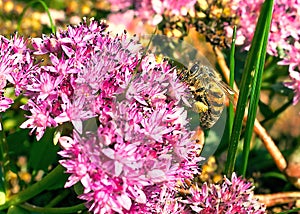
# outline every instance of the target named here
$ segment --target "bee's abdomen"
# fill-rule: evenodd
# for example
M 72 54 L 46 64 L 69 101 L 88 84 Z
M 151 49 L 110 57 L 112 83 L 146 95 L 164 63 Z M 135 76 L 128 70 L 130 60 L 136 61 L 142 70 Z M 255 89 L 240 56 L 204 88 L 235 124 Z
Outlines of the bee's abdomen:
M 194 99 L 193 110 L 198 113 L 199 113 L 200 117 L 200 126 L 204 129 L 208 129 L 212 127 L 220 117 L 224 108 L 225 94 L 215 81 L 211 81 L 211 77 L 208 72 L 204 72 L 199 70 L 198 72 L 191 70 L 189 75 L 183 75 L 183 73 L 180 73 L 180 80 L 188 84 L 193 95 Z
M 206 112 L 200 113 L 200 119 L 199 117 L 200 122 L 200 126 L 204 129 L 208 129 L 212 127 L 220 117 L 224 108 L 223 106 L 221 107 L 217 107 L 209 108 Z
M 207 129 L 212 127 L 220 117 L 224 108 L 224 102 L 225 96 L 223 91 L 217 86 L 213 84 L 210 84 L 208 88 L 207 86 L 206 93 L 206 99 L 208 106 L 208 110 L 205 112 L 200 113 L 200 124 L 202 128 Z

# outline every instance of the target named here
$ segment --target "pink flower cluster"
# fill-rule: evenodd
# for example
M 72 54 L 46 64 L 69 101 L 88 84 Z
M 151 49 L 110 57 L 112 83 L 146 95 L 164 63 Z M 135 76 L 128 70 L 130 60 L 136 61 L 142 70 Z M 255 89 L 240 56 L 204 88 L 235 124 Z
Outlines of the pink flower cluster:
M 95 213 L 111 213 L 115 212 L 122 213 L 128 212 L 133 213 L 142 206 L 143 210 L 154 209 L 148 203 L 153 193 L 146 190 L 158 188 L 160 186 L 174 190 L 178 180 L 192 178 L 193 174 L 198 173 L 197 162 L 203 158 L 197 157 L 197 145 L 191 139 L 192 132 L 187 129 L 189 123 L 186 110 L 179 105 L 182 96 L 186 94 L 184 85 L 178 82 L 176 75 L 176 70 L 172 69 L 166 62 L 156 63 L 154 55 L 145 56 L 140 65 L 142 69 L 133 76 L 132 68 L 124 67 L 128 63 L 136 67 L 135 61 L 123 58 L 120 62 L 116 61 L 110 73 L 107 67 L 107 63 L 102 62 L 103 55 L 99 54 L 92 57 L 85 69 L 86 76 L 80 81 L 92 86 L 94 73 L 98 71 L 96 87 L 100 87 L 94 101 L 94 111 L 99 117 L 99 124 L 95 131 L 85 132 L 82 136 L 75 130 L 72 137 L 60 137 L 60 143 L 64 150 L 59 153 L 66 159 L 60 161 L 70 175 L 65 187 L 69 187 L 80 181 L 84 188 L 84 193 L 78 197 L 87 201 L 88 208 Z M 135 50 L 134 46 L 127 46 L 128 50 Z
M 278 56 L 278 49 L 281 49 L 285 51 L 291 51 L 292 47 L 294 46 L 295 42 L 299 40 L 300 34 L 300 24 L 299 9 L 300 5 L 297 0 L 290 0 L 286 1 L 282 0 L 277 0 L 274 4 L 274 8 L 270 33 L 268 46 L 267 50 L 269 54 L 274 56 Z M 263 1 L 264 0 L 242 1 L 235 0 L 230 3 L 232 11 L 237 15 L 239 20 L 239 24 L 237 32 L 237 40 L 236 44 L 243 45 L 248 49 L 253 37 L 257 21 Z
M 110 97 L 114 89 L 124 81 L 128 72 L 132 72 L 133 68 L 138 62 L 138 48 L 134 45 L 130 45 L 136 42 L 127 38 L 126 34 L 114 38 L 105 33 L 106 26 L 103 22 L 99 25 L 97 21 L 91 21 L 89 25 L 85 22 L 80 25 L 75 27 L 69 26 L 67 30 L 59 32 L 54 36 L 32 39 L 32 43 L 35 55 L 49 56 L 48 62 L 37 67 L 24 75 L 18 77 L 17 83 L 23 82 L 16 89 L 21 91 L 30 99 L 23 109 L 32 113 L 20 128 L 32 128 L 32 133 L 35 129 L 38 141 L 42 137 L 44 132 L 47 127 L 57 127 L 59 124 L 70 121 L 79 132 L 82 133 L 82 122 L 88 118 L 92 118 L 98 113 L 96 109 L 105 108 L 109 105 L 110 99 L 105 100 L 104 97 Z M 103 74 L 103 71 L 117 75 L 121 75 L 117 82 Z M 100 90 L 102 98 L 99 102 L 95 102 L 97 99 Z M 90 63 L 90 69 L 86 71 L 86 65 Z M 120 68 L 120 72 L 116 74 L 116 68 Z M 110 84 L 110 88 L 105 88 L 105 84 Z M 102 67 L 102 70 L 98 70 L 99 63 Z M 98 84 L 103 80 L 103 85 Z M 108 82 L 115 81 L 112 85 Z M 95 62 L 95 54 L 98 57 Z
M 148 214 L 157 213 L 187 214 L 191 214 L 191 211 L 188 206 L 181 201 L 181 197 L 178 197 L 178 194 L 176 190 L 166 187 L 166 185 L 153 185 L 145 188 L 145 192 L 148 197 L 147 198 L 147 203 L 145 204 L 139 204 L 135 203 L 129 213 L 135 214 L 144 213 Z
M 16 33 L 10 40 L 0 35 L 0 58 L 1 56 L 0 65 L 0 112 L 3 112 L 7 110 L 13 102 L 13 100 L 4 96 L 4 88 L 11 86 L 8 83 L 14 84 L 16 96 L 20 94 L 20 87 L 27 82 L 23 79 L 31 72 L 37 68 L 33 65 L 33 57 L 31 56 L 31 52 L 27 47 L 27 45 L 23 38 L 18 37 Z
M 268 54 L 275 56 L 282 55 L 278 53 L 283 53 L 283 60 L 278 64 L 285 65 L 289 65 L 290 76 L 292 80 L 292 83 L 288 83 L 289 88 L 294 89 L 295 95 L 294 104 L 298 103 L 300 94 L 299 89 L 300 81 L 294 78 L 300 70 L 300 50 L 299 46 L 300 32 L 300 2 L 297 0 L 276 0 L 274 3 L 274 8 L 268 44 L 267 50 Z M 239 22 L 237 33 L 237 40 L 236 44 L 245 46 L 246 49 L 248 49 L 254 34 L 255 28 L 263 0 L 244 1 L 234 0 L 230 2 L 232 11 L 238 16 Z M 232 30 L 229 26 L 229 34 L 231 34 Z
M 94 122 L 95 126 L 91 128 L 83 126 L 81 130 L 86 130 L 81 134 L 78 129 L 74 131 L 72 136 L 63 136 L 59 140 L 63 150 L 58 153 L 65 159 L 60 161 L 70 175 L 65 187 L 69 187 L 80 181 L 83 187 L 83 192 L 78 198 L 87 201 L 86 206 L 94 213 L 193 213 L 195 208 L 199 204 L 208 204 L 205 198 L 197 198 L 197 192 L 186 202 L 178 197 L 176 189 L 178 182 L 187 179 L 191 179 L 195 173 L 199 173 L 197 164 L 202 158 L 197 156 L 198 145 L 191 139 L 193 132 L 188 130 L 189 121 L 186 110 L 180 105 L 183 100 L 189 100 L 186 86 L 178 81 L 175 69 L 170 67 L 167 62 L 157 63 L 153 55 L 142 56 L 138 54 L 139 46 L 132 40 L 119 38 L 119 42 L 127 49 L 120 49 L 116 43 L 99 46 L 100 50 L 94 54 L 82 69 L 75 80 L 78 93 L 84 93 L 86 99 L 93 98 L 94 102 L 78 102 L 91 109 L 93 114 L 97 115 Z M 255 210 L 262 207 L 252 199 L 253 195 L 250 183 L 247 183 L 233 176 L 232 184 L 227 179 L 222 189 L 212 188 L 213 195 L 206 194 L 206 197 L 213 197 L 217 195 L 228 196 L 227 205 L 229 210 L 236 211 Z M 110 50 L 119 49 L 118 55 L 106 53 L 106 47 Z M 214 207 L 218 200 L 211 198 L 211 207 L 220 210 Z M 79 89 L 90 86 L 90 91 Z M 233 204 L 230 197 L 236 197 Z M 136 59 L 142 59 L 139 64 Z M 73 96 L 78 97 L 75 91 Z
M 172 15 L 181 16 L 186 16 L 189 11 L 194 11 L 194 6 L 197 1 L 195 0 L 179 1 L 181 0 L 140 0 L 136 1 L 130 0 L 124 0 L 120 1 L 116 0 L 108 0 L 111 4 L 111 9 L 114 11 L 120 11 L 128 10 L 132 5 L 134 8 L 134 12 L 136 17 L 140 18 L 145 21 L 149 21 L 151 24 L 156 25 L 162 21 L 164 16 L 174 16 Z
M 16 36 L 10 40 L 1 37 L 1 93 L 8 86 L 6 80 L 14 86 L 16 95 L 22 95 L 28 98 L 28 103 L 21 108 L 31 113 L 20 128 L 30 128 L 35 132 L 39 141 L 47 127 L 54 127 L 66 123 L 72 123 L 74 130 L 70 134 L 59 139 L 62 149 L 59 153 L 63 158 L 60 162 L 70 175 L 65 187 L 69 187 L 79 182 L 83 187 L 83 192 L 78 197 L 86 202 L 86 206 L 94 213 L 192 213 L 200 211 L 195 207 L 210 204 L 220 211 L 222 205 L 216 206 L 218 196 L 236 198 L 233 203 L 229 200 L 225 202 L 233 211 L 237 211 L 242 203 L 244 211 L 256 208 L 250 185 L 233 176 L 232 182 L 227 180 L 222 188 L 203 186 L 203 190 L 194 190 L 192 197 L 185 200 L 178 196 L 176 189 L 178 182 L 191 178 L 199 172 L 197 163 L 203 159 L 197 155 L 199 145 L 191 139 L 193 132 L 189 130 L 189 120 L 186 109 L 180 105 L 190 97 L 186 86 L 178 80 L 176 70 L 165 61 L 158 63 L 154 55 L 143 55 L 136 37 L 130 37 L 125 33 L 114 36 L 105 31 L 107 26 L 103 23 L 83 20 L 79 26 L 70 26 L 54 35 L 31 39 L 33 50 L 28 49 L 23 39 Z M 2 111 L 6 110 L 13 101 L 2 94 Z M 44 62 L 33 61 L 38 55 L 43 55 Z M 248 200 L 248 204 L 242 201 Z
M 221 213 L 227 214 L 238 213 L 245 214 L 249 213 L 256 214 L 261 214 L 265 213 L 266 207 L 254 198 L 253 189 L 254 188 L 251 183 L 241 178 L 242 177 L 238 178 L 235 173 L 233 173 L 230 181 L 226 176 L 222 184 L 210 184 L 204 183 L 201 188 L 195 187 L 194 186 L 190 188 L 191 196 L 187 198 L 184 202 L 188 204 L 191 209 L 196 213 L 211 214 Z

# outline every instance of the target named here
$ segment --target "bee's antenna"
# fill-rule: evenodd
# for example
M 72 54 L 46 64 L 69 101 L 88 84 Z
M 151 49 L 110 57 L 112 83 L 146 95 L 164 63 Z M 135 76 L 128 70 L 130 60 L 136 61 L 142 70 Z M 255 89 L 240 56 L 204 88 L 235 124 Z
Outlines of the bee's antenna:
M 180 77 L 183 71 L 182 69 L 180 72 L 177 72 L 177 76 L 175 80 L 176 82 L 178 79 L 182 79 Z

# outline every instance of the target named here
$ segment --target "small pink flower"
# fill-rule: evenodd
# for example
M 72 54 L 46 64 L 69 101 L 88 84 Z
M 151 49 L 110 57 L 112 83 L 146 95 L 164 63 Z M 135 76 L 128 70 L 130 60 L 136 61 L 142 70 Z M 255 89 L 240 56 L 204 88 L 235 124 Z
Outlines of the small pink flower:
M 35 50 L 35 52 L 34 53 L 39 55 L 40 54 L 45 54 L 51 52 L 57 52 L 61 49 L 59 47 L 60 45 L 56 38 L 49 38 L 45 35 L 43 35 L 42 38 L 32 38 L 32 45 Z
M 196 3 L 196 0 L 181 1 L 179 0 L 142 0 L 138 1 L 124 0 L 120 1 L 110 0 L 112 10 L 120 11 L 118 10 L 127 11 L 131 7 L 129 6 L 134 6 L 135 15 L 142 20 L 147 21 L 153 25 L 157 25 L 163 20 L 163 16 L 186 16 L 189 11 L 194 11 L 194 7 Z
M 15 84 L 15 94 L 18 95 L 20 94 L 21 83 L 26 83 L 22 79 L 28 73 L 32 71 L 33 63 L 33 59 L 31 55 L 30 56 L 31 51 L 26 46 L 27 41 L 15 34 L 10 40 L 0 35 L 0 54 L 1 58 L 0 63 L 0 80 L 1 102 L 1 106 L 0 111 L 5 111 L 13 102 L 13 100 L 9 98 L 3 97 L 3 93 L 8 82 Z M 20 77 L 20 81 L 17 80 L 16 77 Z
M 295 106 L 300 100 L 300 73 L 296 71 L 290 70 L 290 77 L 291 81 L 289 82 L 285 82 L 284 85 L 289 88 L 293 90 L 294 90 L 294 94 L 293 103 Z
M 40 73 L 36 72 L 36 75 L 32 76 L 31 81 L 32 81 L 31 84 L 26 87 L 27 91 L 27 92 L 38 93 L 37 99 L 40 100 L 44 100 L 47 98 L 49 99 L 50 95 L 51 96 L 50 100 L 57 99 L 57 91 L 54 90 L 58 87 L 58 85 L 61 83 L 62 79 L 61 77 L 55 78 L 56 77 L 50 75 L 49 73 L 43 72 Z
M 3 112 L 7 110 L 13 102 L 13 100 L 9 98 L 3 97 L 1 97 L 0 100 L 0 112 Z
M 33 102 L 34 101 L 29 100 L 27 104 L 22 108 L 25 110 L 30 110 L 30 111 L 32 115 L 31 116 L 27 116 L 29 119 L 25 121 L 25 122 L 21 124 L 20 128 L 32 128 L 31 133 L 35 130 L 37 139 L 38 141 L 43 136 L 44 132 L 47 127 L 55 127 L 57 124 L 51 116 L 49 115 L 51 110 L 51 106 L 45 101 L 41 103 L 38 105 Z
M 176 197 L 176 191 L 168 188 L 167 186 L 163 185 L 158 185 L 154 186 L 146 187 L 145 190 L 147 198 L 147 203 L 143 204 L 139 204 L 137 203 L 133 204 L 133 205 L 128 213 L 133 214 L 143 213 L 147 214 L 156 213 L 162 213 L 187 214 L 191 214 L 191 213 L 188 209 L 188 208 L 185 204 L 181 202 L 180 198 Z
M 74 102 L 70 102 L 66 99 L 63 99 L 66 101 L 61 106 L 63 112 L 54 119 L 57 123 L 63 123 L 68 121 L 72 122 L 72 123 L 74 127 L 78 132 L 82 134 L 82 125 L 83 121 L 92 118 L 96 116 L 96 114 L 90 109 L 92 109 L 87 98 L 86 98 L 83 93 L 83 96 L 74 96 L 73 98 Z

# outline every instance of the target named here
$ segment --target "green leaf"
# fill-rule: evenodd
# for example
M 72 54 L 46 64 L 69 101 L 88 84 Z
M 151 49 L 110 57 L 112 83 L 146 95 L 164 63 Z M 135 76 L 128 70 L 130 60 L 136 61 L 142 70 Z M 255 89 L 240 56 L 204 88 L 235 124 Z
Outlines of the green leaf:
M 273 91 L 279 94 L 287 96 L 291 96 L 292 98 L 293 94 L 293 90 L 286 87 L 281 83 L 276 83 L 271 86 L 271 87 Z
M 30 213 L 38 213 L 45 214 L 43 213 L 51 214 L 49 213 L 57 214 L 78 213 L 84 213 L 85 209 L 86 211 L 87 209 L 84 204 L 85 203 L 80 203 L 82 204 L 77 204 L 72 206 L 66 207 L 51 208 L 45 207 L 40 207 L 32 205 L 26 204 L 19 205 L 21 206 L 21 207 L 30 211 L 32 212 Z
M 34 197 L 39 194 L 45 190 L 51 189 L 51 187 L 55 185 L 58 182 L 66 182 L 68 175 L 64 174 L 65 168 L 60 165 L 59 165 L 55 168 L 41 180 L 25 189 L 18 193 L 10 197 L 4 204 L 0 205 L 0 210 L 2 210 L 6 209 L 11 206 L 14 205 L 20 204 Z
M 266 104 L 261 101 L 259 101 L 259 104 L 258 102 L 260 111 L 262 113 L 264 117 L 268 117 L 272 115 L 273 112 L 269 105 Z
M 265 172 L 267 173 L 263 173 L 262 176 L 264 178 L 269 178 L 267 179 L 272 178 L 276 178 L 281 180 L 287 182 L 287 179 L 285 175 L 280 172 Z
M 29 130 L 27 129 L 20 129 L 15 132 L 8 135 L 7 138 L 7 142 L 9 149 L 9 155 L 13 157 L 16 157 L 22 155 L 28 155 L 28 151 L 30 150 L 31 145 L 29 141 Z
M 287 211 L 279 212 L 276 214 L 283 214 L 294 213 L 298 213 L 300 210 L 300 208 L 296 208 L 294 209 L 289 210 Z
M 14 206 L 9 207 L 7 214 L 30 214 L 30 212 L 20 207 L 16 206 L 12 205 Z
M 57 153 L 59 149 L 59 145 L 53 145 L 53 141 L 54 129 L 47 129 L 44 135 L 40 141 L 35 141 L 32 146 L 30 153 L 29 162 L 28 162 L 31 167 L 35 170 L 41 170 L 48 171 L 48 167 L 53 164 L 57 162 Z
M 244 162 L 242 171 L 245 172 L 245 166 L 247 166 L 247 158 L 249 154 L 249 144 L 251 138 L 258 100 L 260 90 L 261 82 L 261 78 L 265 59 L 266 47 L 271 20 L 273 8 L 273 0 L 266 0 L 263 5 L 260 14 L 248 56 L 246 61 L 241 83 L 240 92 L 236 110 L 236 114 L 234 119 L 233 130 L 231 135 L 231 139 L 228 152 L 228 156 L 225 169 L 227 175 L 230 177 L 233 172 L 237 154 L 237 149 L 240 136 L 242 128 L 243 120 L 249 97 L 251 94 L 249 109 L 248 120 L 246 126 L 245 141 L 244 145 L 243 158 Z
M 263 73 L 266 55 L 267 44 L 268 42 L 268 37 L 270 29 L 273 9 L 273 1 L 268 7 L 268 4 L 264 4 L 262 8 L 262 13 L 267 13 L 266 22 L 262 25 L 263 36 L 260 43 L 261 47 L 261 52 L 256 62 L 255 55 L 252 56 L 253 60 L 253 64 L 255 65 L 255 71 L 253 81 L 253 88 L 250 94 L 248 117 L 246 125 L 245 137 L 244 141 L 243 154 L 243 165 L 242 172 L 244 176 L 245 176 L 248 163 L 248 159 L 250 150 L 250 144 L 253 132 L 254 124 L 256 118 L 257 108 L 258 105 Z M 266 8 L 263 7 L 266 5 Z
M 79 195 L 80 195 L 84 193 L 84 188 L 82 184 L 80 183 L 82 182 L 77 182 L 74 186 L 74 190 L 78 196 Z

